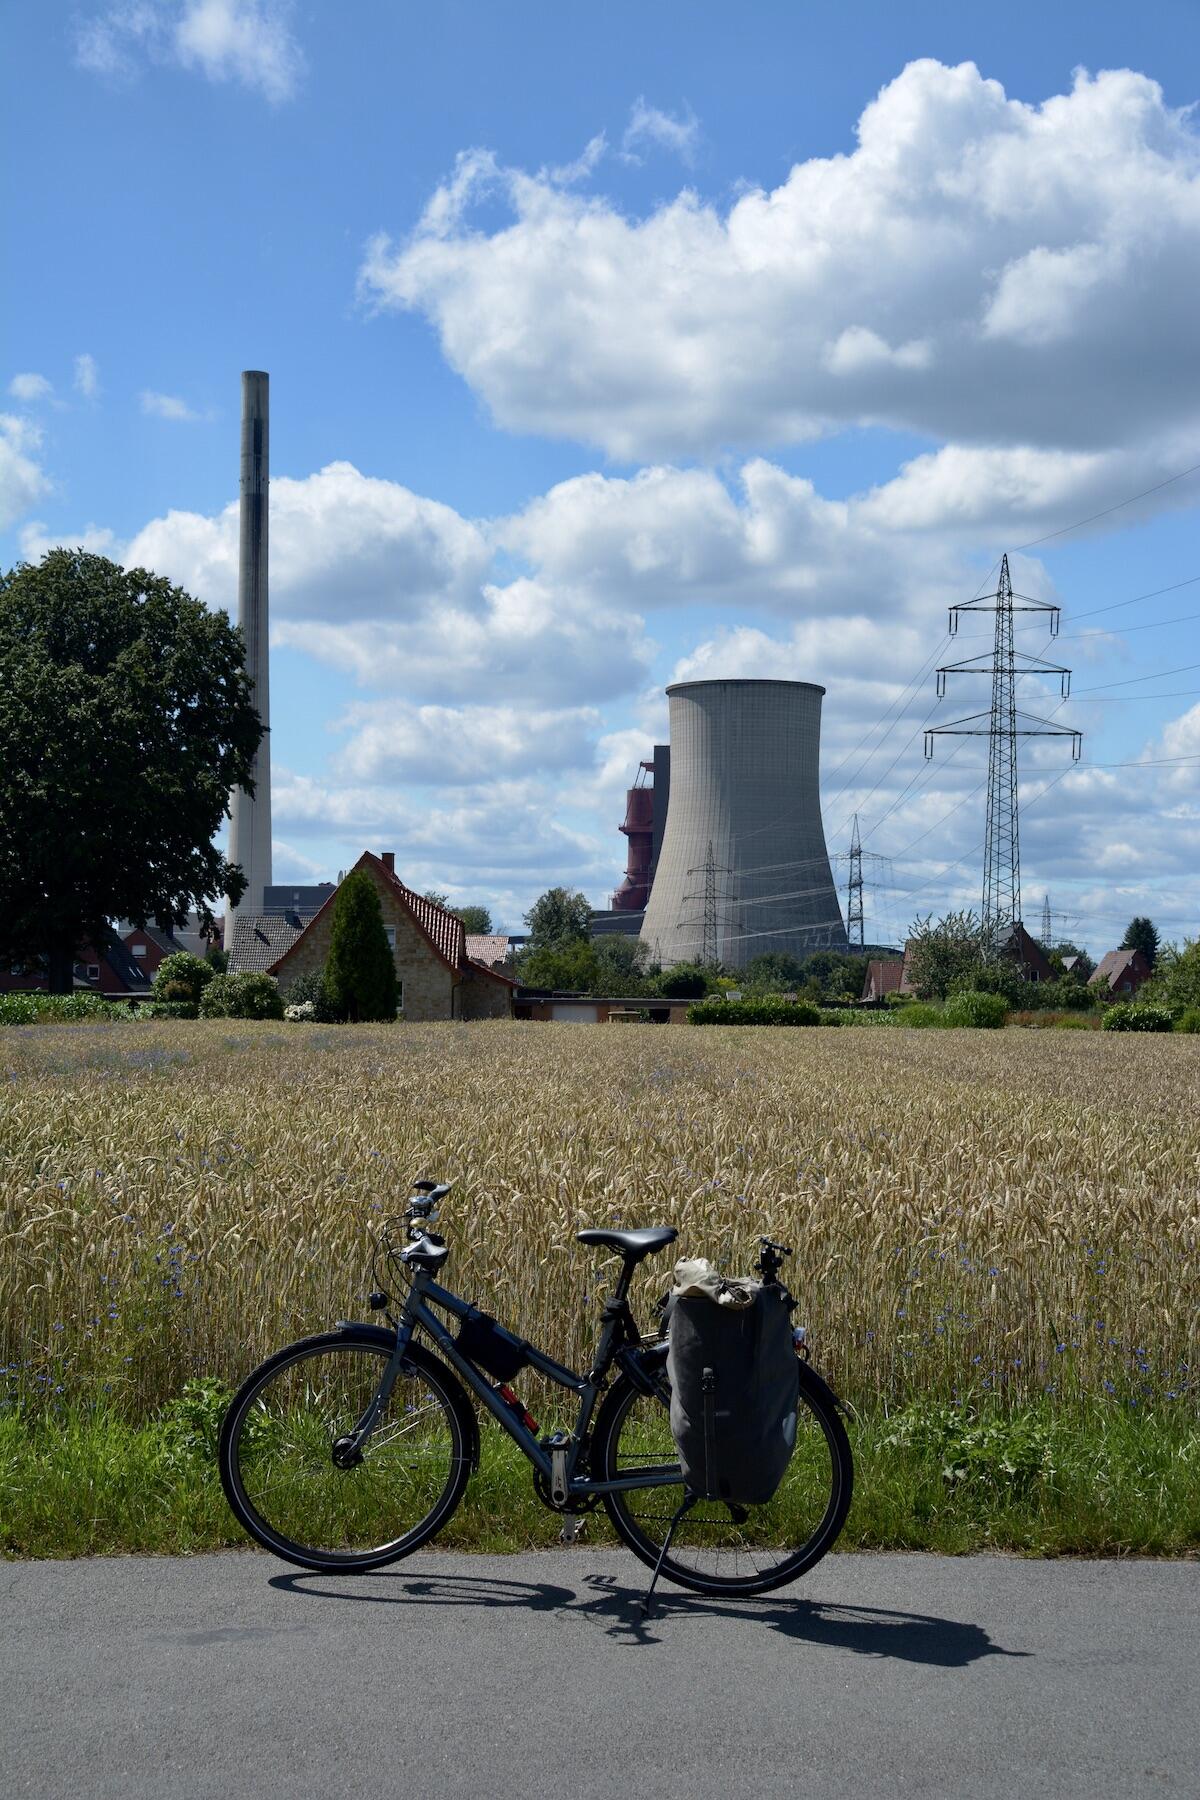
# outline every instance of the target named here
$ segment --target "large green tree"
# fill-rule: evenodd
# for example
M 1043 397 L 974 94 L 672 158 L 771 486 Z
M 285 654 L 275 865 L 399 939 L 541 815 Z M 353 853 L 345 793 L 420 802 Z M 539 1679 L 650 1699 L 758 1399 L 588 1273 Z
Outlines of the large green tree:
M 470 904 L 451 909 L 461 921 L 466 932 L 473 935 L 487 935 L 492 934 L 494 927 L 489 909 L 481 904 Z
M 47 956 L 52 989 L 69 991 L 75 952 L 86 942 L 102 943 L 111 917 L 181 926 L 192 907 L 204 912 L 219 895 L 241 898 L 246 878 L 213 845 L 234 787 L 251 788 L 251 766 L 263 729 L 252 703 L 241 635 L 228 621 L 165 579 L 83 551 L 60 548 L 0 576 L 0 956 Z
M 583 892 L 559 886 L 550 889 L 538 899 L 525 917 L 531 947 L 546 948 L 567 942 L 587 939 L 590 934 L 591 907 Z
M 379 898 L 374 882 L 364 869 L 347 875 L 339 886 L 333 903 L 330 948 L 325 970 L 325 989 L 335 1017 L 350 1021 L 389 1020 L 396 1017 L 398 992 L 395 965 L 383 922 Z
M 973 911 L 949 912 L 935 923 L 930 916 L 916 919 L 910 927 L 908 937 L 908 971 L 910 980 L 920 999 L 945 998 L 957 978 L 974 970 L 983 958 L 983 935 L 979 918 Z

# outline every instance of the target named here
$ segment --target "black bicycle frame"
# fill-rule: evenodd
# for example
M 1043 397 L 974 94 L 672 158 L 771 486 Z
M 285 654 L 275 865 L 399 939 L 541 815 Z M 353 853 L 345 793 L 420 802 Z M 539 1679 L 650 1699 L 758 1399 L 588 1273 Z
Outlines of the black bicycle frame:
M 354 1432 L 356 1448 L 365 1442 L 388 1399 L 416 1329 L 420 1327 L 548 1483 L 553 1477 L 552 1457 L 514 1413 L 494 1385 L 460 1352 L 454 1338 L 430 1307 L 435 1305 L 454 1317 L 465 1318 L 473 1305 L 438 1284 L 423 1270 L 417 1267 L 397 1324 L 396 1346 L 379 1390 Z M 584 1377 L 533 1346 L 527 1345 L 529 1365 L 558 1385 L 581 1396 L 579 1412 L 568 1444 L 565 1468 L 568 1495 L 575 1497 L 678 1484 L 683 1477 L 679 1463 L 653 1466 L 614 1480 L 597 1480 L 575 1473 L 605 1377 L 613 1364 L 633 1364 L 639 1339 L 626 1298 L 632 1269 L 624 1269 L 616 1291 L 604 1307 L 602 1327 L 592 1370 Z

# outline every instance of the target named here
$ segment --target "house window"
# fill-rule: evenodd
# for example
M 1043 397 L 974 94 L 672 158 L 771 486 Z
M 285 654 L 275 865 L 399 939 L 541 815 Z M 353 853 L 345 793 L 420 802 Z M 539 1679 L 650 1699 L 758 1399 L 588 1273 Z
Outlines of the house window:
M 89 980 L 98 980 L 100 973 L 99 965 L 94 963 L 86 965 L 86 975 Z
M 143 944 L 135 944 L 130 946 L 132 954 L 135 958 L 144 959 L 146 955 L 146 946 Z
M 394 926 L 385 926 L 385 931 L 390 949 L 394 952 L 396 944 L 396 927 Z

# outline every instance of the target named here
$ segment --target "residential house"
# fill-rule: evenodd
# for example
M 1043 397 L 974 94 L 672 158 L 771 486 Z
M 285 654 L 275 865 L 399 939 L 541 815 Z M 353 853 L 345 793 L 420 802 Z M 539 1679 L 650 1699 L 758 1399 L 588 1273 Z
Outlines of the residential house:
M 73 966 L 73 989 L 78 992 L 93 992 L 115 999 L 144 999 L 150 996 L 151 979 L 116 934 L 101 948 L 87 943 L 80 948 Z M 11 963 L 0 970 L 0 991 L 48 992 L 48 981 L 45 957 L 35 957 Z
M 379 895 L 383 921 L 393 953 L 400 993 L 399 1009 L 407 1021 L 470 1019 L 512 1016 L 514 980 L 471 959 L 462 922 L 455 915 L 406 886 L 396 875 L 394 853 L 363 853 L 354 869 L 368 873 Z M 258 960 L 238 963 L 239 967 L 262 967 L 275 976 L 283 993 L 299 976 L 323 968 L 329 955 L 336 889 L 306 924 L 294 913 L 289 918 L 252 920 L 253 932 L 243 939 L 241 918 L 235 929 L 235 951 Z
M 901 958 L 869 959 L 861 999 L 864 1003 L 878 1003 L 891 993 L 913 991 L 903 986 L 905 974 L 905 959 Z
M 1116 999 L 1132 999 L 1153 972 L 1142 950 L 1125 948 L 1111 951 L 1104 956 L 1089 980 L 1088 987 L 1098 989 Z

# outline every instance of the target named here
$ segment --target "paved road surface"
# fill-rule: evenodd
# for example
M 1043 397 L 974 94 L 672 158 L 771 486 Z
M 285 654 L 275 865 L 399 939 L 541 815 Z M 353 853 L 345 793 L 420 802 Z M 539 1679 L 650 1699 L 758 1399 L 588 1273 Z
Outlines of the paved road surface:
M 648 1626 L 639 1621 L 642 1570 L 624 1551 L 477 1557 L 426 1552 L 386 1573 L 341 1579 L 304 1575 L 257 1553 L 0 1565 L 0 1784 L 8 1797 L 353 1796 L 667 1796 L 787 1795 L 793 1800 L 931 1795 L 970 1800 L 1200 1795 L 1200 1564 L 834 1555 L 785 1596 L 718 1605 L 668 1589 Z

